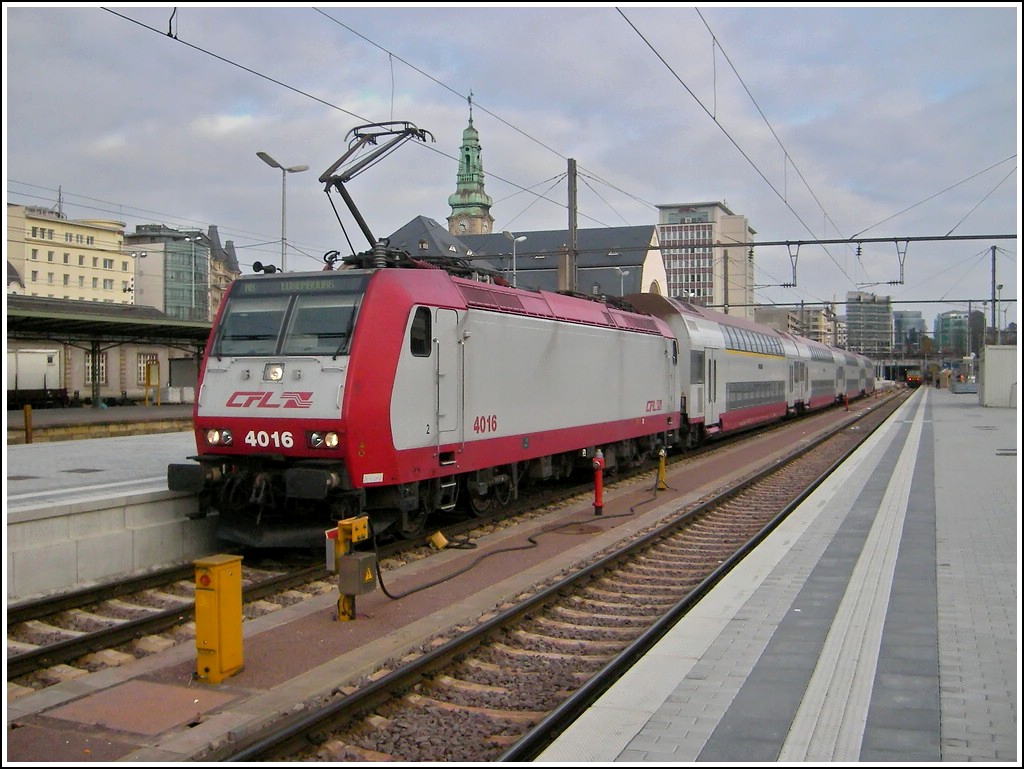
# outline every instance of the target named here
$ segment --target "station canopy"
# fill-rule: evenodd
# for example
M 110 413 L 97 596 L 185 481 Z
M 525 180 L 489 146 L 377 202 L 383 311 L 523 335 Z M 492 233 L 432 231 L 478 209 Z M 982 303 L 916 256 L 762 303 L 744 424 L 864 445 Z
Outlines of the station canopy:
M 129 343 L 165 345 L 199 351 L 205 347 L 212 323 L 174 319 L 154 308 L 144 306 L 45 298 L 6 294 L 4 319 L 7 340 L 45 340 L 63 344 L 80 345 L 84 343 L 120 344 Z

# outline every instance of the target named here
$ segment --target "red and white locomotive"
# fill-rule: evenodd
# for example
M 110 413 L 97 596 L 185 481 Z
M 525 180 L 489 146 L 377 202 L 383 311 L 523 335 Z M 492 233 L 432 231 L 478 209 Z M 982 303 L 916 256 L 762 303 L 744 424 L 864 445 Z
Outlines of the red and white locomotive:
M 663 321 L 598 302 L 556 293 L 526 291 L 454 276 L 442 269 L 388 268 L 243 276 L 233 283 L 213 328 L 201 370 L 194 413 L 198 465 L 171 465 L 168 477 L 170 489 L 200 492 L 204 506 L 220 511 L 222 536 L 248 544 L 287 545 L 322 542 L 324 530 L 340 519 L 368 513 L 376 533 L 395 527 L 404 537 L 420 534 L 431 512 L 453 509 L 463 494 L 477 513 L 514 495 L 522 481 L 564 477 L 601 446 L 608 467 L 649 457 L 679 426 L 676 386 L 678 344 Z

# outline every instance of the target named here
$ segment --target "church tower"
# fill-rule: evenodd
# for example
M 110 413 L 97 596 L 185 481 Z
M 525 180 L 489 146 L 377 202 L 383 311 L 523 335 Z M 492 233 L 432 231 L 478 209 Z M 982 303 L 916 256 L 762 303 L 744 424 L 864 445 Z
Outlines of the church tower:
M 484 173 L 478 132 L 473 125 L 472 112 L 472 93 L 469 98 L 469 123 L 463 134 L 457 178 L 457 190 L 447 199 L 451 208 L 451 213 L 447 220 L 450 233 L 456 236 L 470 234 L 491 234 L 494 220 L 489 211 L 494 201 L 484 192 Z

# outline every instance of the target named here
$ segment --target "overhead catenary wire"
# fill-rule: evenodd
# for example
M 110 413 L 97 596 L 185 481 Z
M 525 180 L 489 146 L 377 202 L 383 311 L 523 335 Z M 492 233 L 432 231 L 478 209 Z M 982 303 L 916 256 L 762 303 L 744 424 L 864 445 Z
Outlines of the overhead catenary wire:
M 174 40 L 177 41 L 196 49 L 227 63 L 240 68 L 252 74 L 263 78 L 271 82 L 286 88 L 294 92 L 328 105 L 333 109 L 337 109 L 348 114 L 355 115 L 357 114 L 319 98 L 308 93 L 305 90 L 291 86 L 278 79 L 262 74 L 253 68 L 244 66 L 231 61 L 224 57 L 207 51 L 189 43 L 179 40 L 175 31 Z M 544 147 L 558 156 L 564 158 L 565 154 L 558 151 L 547 145 L 542 141 L 529 133 L 517 128 L 507 121 L 485 108 L 481 107 L 481 111 L 491 116 L 495 119 L 512 128 L 518 131 L 523 135 L 527 137 L 532 141 L 537 142 L 540 146 Z M 422 74 L 453 93 L 458 95 L 460 98 L 464 98 L 462 94 L 446 85 L 439 80 L 431 76 L 421 69 L 417 68 L 404 59 L 398 56 L 391 51 L 387 51 L 388 55 L 393 58 L 389 58 L 393 65 L 393 59 L 395 59 L 415 69 Z M 720 42 L 716 37 L 714 38 L 716 50 L 719 50 L 732 67 L 732 63 Z M 133 20 L 121 14 L 115 14 L 127 20 L 145 27 L 146 25 Z M 832 257 L 833 260 L 843 273 L 849 276 L 839 263 Z M 821 208 L 824 209 L 813 190 L 811 190 L 812 195 L 813 195 Z M 756 101 L 751 93 L 751 98 L 757 107 L 759 112 L 763 113 Z M 783 147 L 786 155 L 791 163 L 792 157 L 788 151 Z M 600 177 L 594 176 L 594 180 L 607 184 Z M 322 14 L 336 23 L 339 23 L 328 14 Z M 502 178 L 493 172 L 492 172 L 488 175 L 497 178 Z M 740 81 L 749 94 L 749 89 L 746 88 L 746 85 L 740 77 Z M 796 168 L 795 163 L 793 165 L 797 172 L 801 177 L 803 176 L 799 169 Z M 364 36 L 360 35 L 365 40 L 372 43 L 373 45 L 377 45 Z M 611 185 L 608 185 L 620 192 L 622 192 L 622 190 Z M 351 28 L 346 26 L 345 28 L 350 30 L 355 34 L 360 34 L 355 32 Z M 739 74 L 734 66 L 732 68 L 739 78 Z M 153 30 L 159 34 L 163 34 L 163 32 L 159 30 Z M 383 51 L 387 50 L 380 46 L 376 46 Z M 647 203 L 640 198 L 635 198 L 635 199 Z M 507 180 L 502 180 L 511 184 L 513 184 Z M 710 27 L 706 24 L 704 25 L 708 27 L 710 33 Z M 360 116 L 356 116 L 361 119 L 365 119 Z M 717 121 L 717 117 L 712 118 Z M 770 122 L 768 127 L 771 128 Z M 774 133 L 774 129 L 772 129 L 773 135 Z M 625 18 L 624 13 L 622 18 Z

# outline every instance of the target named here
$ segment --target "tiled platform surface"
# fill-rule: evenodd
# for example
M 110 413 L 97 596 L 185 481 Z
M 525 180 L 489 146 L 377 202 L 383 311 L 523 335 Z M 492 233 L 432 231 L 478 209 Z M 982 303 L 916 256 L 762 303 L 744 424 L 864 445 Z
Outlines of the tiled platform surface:
M 922 387 L 858 453 L 801 505 L 800 509 L 597 703 L 537 759 L 542 762 L 943 762 L 1016 762 L 1020 761 L 1018 633 L 1020 516 L 1018 410 L 980 407 L 977 396 Z

